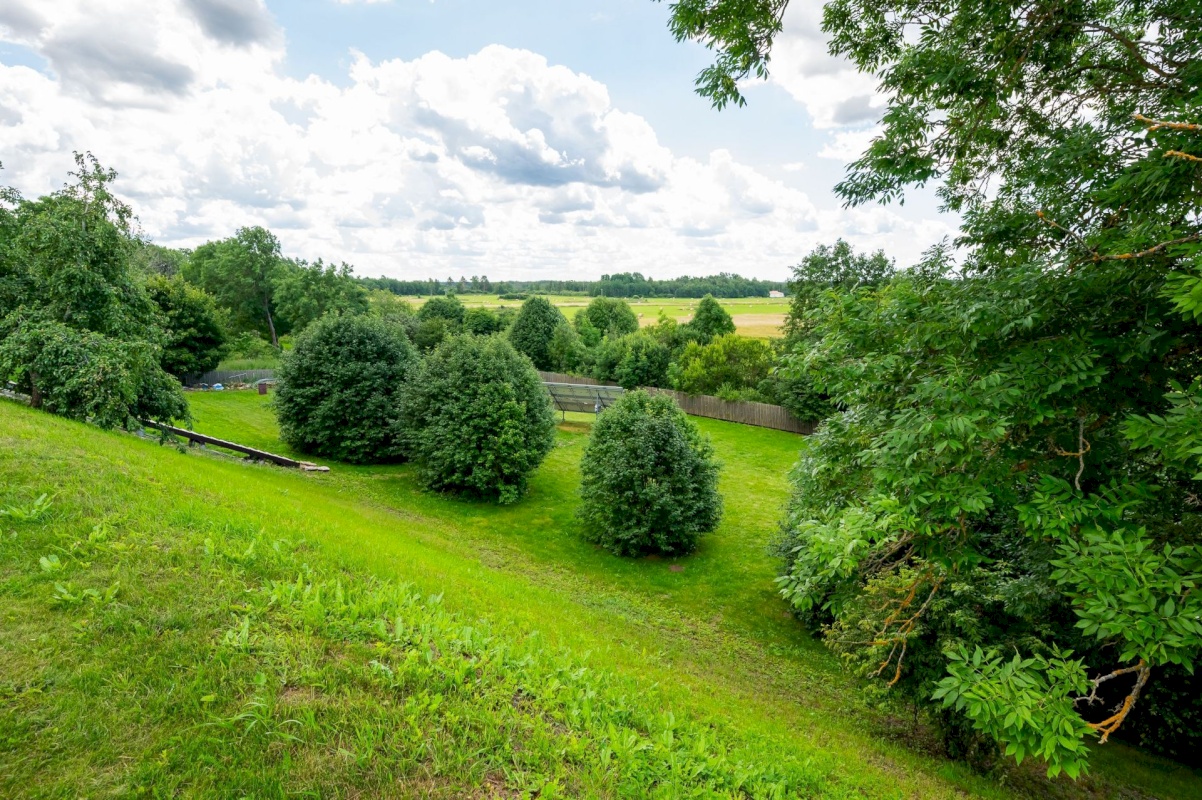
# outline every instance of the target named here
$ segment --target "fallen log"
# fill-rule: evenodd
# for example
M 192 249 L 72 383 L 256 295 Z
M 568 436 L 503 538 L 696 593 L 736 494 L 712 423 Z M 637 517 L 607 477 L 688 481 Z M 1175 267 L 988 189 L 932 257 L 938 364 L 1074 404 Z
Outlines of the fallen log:
M 244 454 L 253 459 L 267 461 L 282 466 L 295 468 L 305 471 L 328 472 L 329 467 L 319 465 L 260 450 L 202 434 L 149 420 L 141 420 L 143 425 L 166 433 L 182 437 L 194 442 L 207 445 L 212 445 Z

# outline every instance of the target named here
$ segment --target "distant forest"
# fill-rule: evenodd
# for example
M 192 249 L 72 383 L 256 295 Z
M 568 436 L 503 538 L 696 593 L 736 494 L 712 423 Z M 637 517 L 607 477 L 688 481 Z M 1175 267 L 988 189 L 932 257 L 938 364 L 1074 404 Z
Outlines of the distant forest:
M 403 280 L 391 278 L 358 278 L 366 288 L 383 290 L 405 296 L 427 296 L 449 294 L 517 294 L 538 293 L 629 298 L 633 297 L 700 298 L 708 294 L 719 298 L 766 297 L 771 290 L 786 291 L 786 282 L 753 279 L 727 273 L 704 277 L 685 276 L 662 280 L 653 279 L 636 272 L 604 275 L 597 281 L 569 280 L 507 281 L 492 282 L 485 276 L 419 280 Z

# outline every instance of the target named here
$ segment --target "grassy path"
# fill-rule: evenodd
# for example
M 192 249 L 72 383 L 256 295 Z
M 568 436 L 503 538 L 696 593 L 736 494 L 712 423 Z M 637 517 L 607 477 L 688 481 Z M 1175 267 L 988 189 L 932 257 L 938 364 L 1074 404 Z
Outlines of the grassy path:
M 450 744 L 414 761 L 401 782 L 385 783 L 385 765 L 346 763 L 346 730 L 378 731 L 363 718 L 391 719 L 377 686 L 322 672 L 356 660 L 320 629 L 251 652 L 240 651 L 228 617 L 258 566 L 237 564 L 245 542 L 291 542 L 299 556 L 357 586 L 366 576 L 407 582 L 423 595 L 438 594 L 457 620 L 482 620 L 504 641 L 524 641 L 535 629 L 551 653 L 565 647 L 599 674 L 617 676 L 620 703 L 661 707 L 725 733 L 733 752 L 758 765 L 778 763 L 814 796 L 912 797 L 1081 795 L 1186 797 L 1199 786 L 1196 774 L 1116 748 L 1107 750 L 1097 778 L 1081 788 L 1013 772 L 1009 789 L 939 759 L 924 757 L 882 738 L 882 718 L 865 710 L 829 655 L 799 632 L 772 595 L 772 562 L 763 550 L 774 528 L 786 470 L 801 440 L 784 434 L 719 423 L 706 425 L 725 464 L 726 522 L 696 555 L 678 562 L 618 560 L 580 541 L 571 516 L 583 425 L 567 425 L 526 501 L 507 509 L 451 500 L 419 491 L 407 467 L 338 468 L 326 475 L 308 475 L 175 451 L 120 434 L 103 433 L 0 402 L 0 503 L 27 502 L 42 491 L 57 491 L 53 522 L 17 528 L 1 523 L 0 594 L 8 609 L 0 624 L 0 729 L 0 796 L 57 796 L 90 774 L 103 794 L 121 794 L 113 788 L 177 786 L 186 795 L 207 784 L 180 756 L 190 753 L 245 772 L 246 785 L 265 795 L 270 789 L 408 796 L 514 796 L 536 778 L 575 788 L 575 796 L 641 796 L 587 758 L 577 766 L 554 756 L 564 739 L 605 750 L 596 728 L 558 723 L 543 731 L 538 720 L 563 712 L 562 703 L 514 722 L 510 711 L 463 698 L 456 717 L 480 720 L 467 734 L 442 716 L 425 732 L 431 742 L 495 744 L 496 731 L 535 729 L 521 753 L 533 763 L 509 775 L 515 755 L 466 757 Z M 272 417 L 257 394 L 193 395 L 197 430 L 280 451 Z M 262 736 L 285 701 L 292 717 L 326 713 L 340 722 L 305 730 L 295 742 L 276 736 L 252 759 L 230 743 Z M 122 574 L 119 599 L 102 611 L 64 615 L 55 584 L 112 586 L 100 569 Z M 259 729 L 243 721 L 204 729 L 213 742 L 196 753 L 179 745 L 183 732 L 207 717 L 205 703 L 225 703 L 223 721 L 266 707 Z M 83 544 L 97 525 L 127 534 L 135 557 L 108 567 Z M 222 693 L 195 678 L 213 667 L 191 663 L 213 648 L 236 648 Z M 170 710 L 139 699 L 144 717 L 123 713 L 120 699 L 141 698 L 138 681 L 178 693 Z M 125 615 L 151 620 L 115 644 L 89 621 Z M 193 553 L 220 549 L 224 537 L 232 541 L 224 569 L 199 580 Z M 328 696 L 330 686 L 358 686 L 335 705 Z M 39 569 L 41 556 L 61 552 L 61 568 Z M 656 796 L 687 796 L 660 780 Z M 378 751 L 405 755 L 405 743 L 392 742 Z M 166 658 L 165 674 L 143 662 Z M 1147 787 L 1138 795 L 1120 788 L 1129 782 Z M 103 662 L 107 648 L 125 649 Z

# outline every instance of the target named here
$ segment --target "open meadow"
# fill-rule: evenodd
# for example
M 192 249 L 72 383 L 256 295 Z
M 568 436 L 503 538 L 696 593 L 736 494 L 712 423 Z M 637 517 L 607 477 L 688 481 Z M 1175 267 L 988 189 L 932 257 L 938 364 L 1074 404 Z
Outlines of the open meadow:
M 778 337 L 789 308 L 789 300 L 780 298 L 752 297 L 748 298 L 716 298 L 721 306 L 731 315 L 736 326 L 736 332 L 745 336 L 764 339 Z M 643 327 L 655 325 L 661 312 L 681 323 L 689 321 L 700 298 L 622 298 L 631 306 Z M 497 295 L 465 294 L 458 296 L 465 306 L 493 308 L 521 306 L 522 300 L 504 300 Z M 579 309 L 584 309 L 593 298 L 584 296 L 562 295 L 547 295 L 548 299 L 571 320 Z M 422 297 L 406 297 L 416 309 L 428 298 Z
M 592 417 L 569 417 L 524 500 L 504 507 L 455 499 L 422 490 L 408 465 L 361 467 L 333 464 L 329 474 L 300 473 L 82 425 L 0 400 L 0 537 L 0 796 L 188 796 L 559 797 L 1191 797 L 1200 783 L 1197 773 L 1114 743 L 1095 749 L 1092 778 L 1049 781 L 1031 764 L 987 778 L 940 756 L 906 712 L 869 707 L 832 655 L 806 635 L 776 596 L 770 554 L 789 468 L 806 442 L 796 435 L 700 419 L 721 460 L 726 517 L 695 554 L 682 558 L 619 559 L 581 540 L 575 516 L 579 458 Z M 267 398 L 248 392 L 189 393 L 197 431 L 286 454 Z

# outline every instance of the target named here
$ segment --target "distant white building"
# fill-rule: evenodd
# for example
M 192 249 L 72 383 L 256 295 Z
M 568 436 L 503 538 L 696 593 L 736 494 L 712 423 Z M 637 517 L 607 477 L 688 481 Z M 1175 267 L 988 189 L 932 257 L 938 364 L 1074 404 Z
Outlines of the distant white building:
M 769 298 L 782 298 L 785 296 L 783 292 L 775 290 L 771 290 L 769 293 Z

